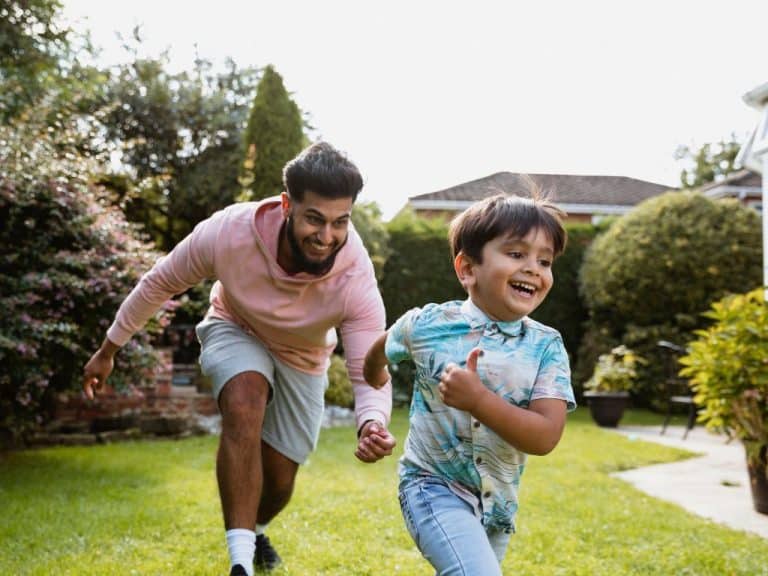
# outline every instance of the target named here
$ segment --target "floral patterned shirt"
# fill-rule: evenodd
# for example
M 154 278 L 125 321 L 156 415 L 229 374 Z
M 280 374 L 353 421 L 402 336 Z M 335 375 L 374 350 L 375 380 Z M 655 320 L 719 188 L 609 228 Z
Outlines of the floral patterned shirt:
M 469 300 L 428 305 L 408 311 L 389 329 L 385 348 L 387 359 L 394 364 L 410 358 L 415 364 L 414 388 L 410 411 L 410 427 L 400 465 L 401 484 L 418 475 L 431 474 L 446 479 L 458 494 L 466 499 L 469 494 L 475 497 L 472 502 L 486 527 L 514 531 L 514 519 L 518 506 L 518 488 L 527 457 L 468 413 L 445 405 L 441 400 L 437 388 L 445 365 L 451 362 L 464 367 L 468 353 L 476 346 L 484 351 L 478 362 L 478 375 L 486 387 L 512 404 L 526 409 L 531 401 L 542 398 L 564 399 L 569 411 L 575 408 L 568 357 L 560 335 L 557 331 L 527 317 L 513 322 L 493 321 Z

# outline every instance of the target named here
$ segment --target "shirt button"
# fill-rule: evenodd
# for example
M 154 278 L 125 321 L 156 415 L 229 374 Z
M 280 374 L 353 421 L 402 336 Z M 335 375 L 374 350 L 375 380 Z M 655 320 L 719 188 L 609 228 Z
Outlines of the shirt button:
M 482 459 L 481 457 L 477 457 L 476 460 L 476 464 L 480 464 L 482 463 Z
M 488 491 L 484 493 L 483 496 L 484 499 L 487 499 L 491 497 L 491 492 Z
M 473 425 L 475 428 L 479 428 L 481 424 L 479 421 L 475 421 Z

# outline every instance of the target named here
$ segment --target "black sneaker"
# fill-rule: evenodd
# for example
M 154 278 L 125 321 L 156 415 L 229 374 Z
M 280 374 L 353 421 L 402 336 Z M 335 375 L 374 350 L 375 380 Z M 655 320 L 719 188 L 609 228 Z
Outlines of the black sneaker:
M 271 544 L 267 536 L 263 534 L 261 534 L 256 537 L 254 560 L 254 564 L 257 570 L 269 571 L 277 567 L 282 562 L 281 558 Z
M 239 564 L 232 566 L 230 573 L 230 576 L 247 576 L 247 572 L 243 566 Z

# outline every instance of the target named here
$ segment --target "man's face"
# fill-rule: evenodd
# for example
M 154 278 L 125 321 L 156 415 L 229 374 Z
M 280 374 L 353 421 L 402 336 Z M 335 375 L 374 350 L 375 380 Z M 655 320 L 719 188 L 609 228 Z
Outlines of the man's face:
M 281 238 L 278 260 L 282 267 L 291 273 L 304 272 L 319 275 L 326 273 L 333 265 L 336 255 L 346 241 L 353 202 L 353 198 L 326 198 L 308 190 L 301 202 L 293 200 L 284 192 L 282 198 L 282 207 L 286 221 L 285 247 Z

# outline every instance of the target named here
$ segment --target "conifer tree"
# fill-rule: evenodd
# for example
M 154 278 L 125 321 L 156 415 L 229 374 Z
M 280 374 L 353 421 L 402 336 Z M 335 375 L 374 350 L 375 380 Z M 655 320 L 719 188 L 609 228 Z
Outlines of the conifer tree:
M 286 90 L 281 77 L 271 65 L 266 67 L 257 88 L 244 138 L 244 156 L 240 181 L 243 188 L 240 200 L 258 200 L 278 194 L 282 191 L 282 171 L 284 164 L 301 151 L 305 142 L 301 112 Z

